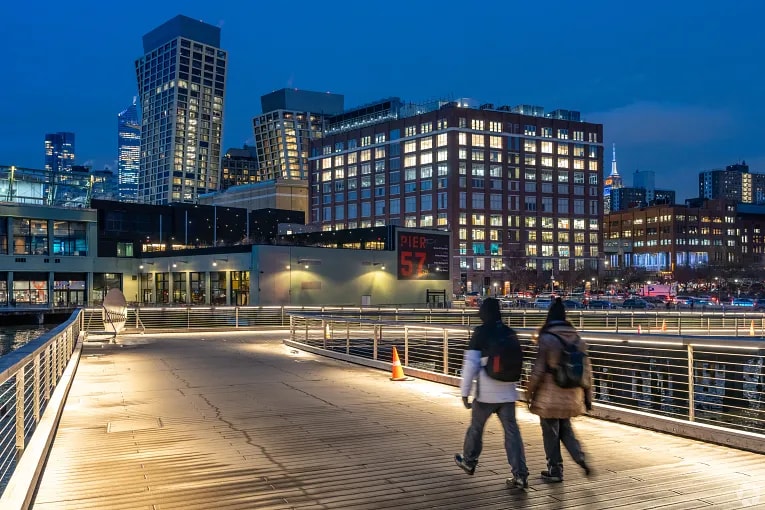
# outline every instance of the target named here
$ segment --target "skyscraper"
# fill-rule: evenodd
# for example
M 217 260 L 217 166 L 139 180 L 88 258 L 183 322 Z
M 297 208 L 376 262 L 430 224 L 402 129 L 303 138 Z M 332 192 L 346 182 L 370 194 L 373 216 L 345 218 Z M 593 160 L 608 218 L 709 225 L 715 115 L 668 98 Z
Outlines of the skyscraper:
M 70 172 L 75 158 L 75 134 L 70 132 L 59 132 L 55 133 L 50 133 L 45 135 L 45 170 L 58 173 Z
M 142 114 L 141 135 L 140 174 L 138 188 L 138 201 L 156 204 L 196 201 L 198 195 L 218 190 L 219 186 L 223 113 L 227 54 L 220 47 L 220 28 L 179 15 L 143 36 L 144 55 L 135 62 Z
M 612 147 L 613 154 L 610 174 L 604 181 L 604 214 L 608 214 L 612 209 L 611 205 L 612 203 L 611 198 L 612 190 L 622 188 L 623 186 L 623 182 L 621 177 L 618 172 L 616 158 L 615 142 Z
M 119 200 L 133 202 L 137 201 L 140 163 L 141 126 L 139 121 L 135 96 L 131 105 L 118 114 L 118 194 Z
M 254 136 L 258 159 L 257 181 L 269 181 L 277 179 L 307 179 L 309 151 L 311 140 L 321 135 L 326 117 L 343 113 L 344 95 L 284 88 L 261 97 L 262 114 L 253 119 Z

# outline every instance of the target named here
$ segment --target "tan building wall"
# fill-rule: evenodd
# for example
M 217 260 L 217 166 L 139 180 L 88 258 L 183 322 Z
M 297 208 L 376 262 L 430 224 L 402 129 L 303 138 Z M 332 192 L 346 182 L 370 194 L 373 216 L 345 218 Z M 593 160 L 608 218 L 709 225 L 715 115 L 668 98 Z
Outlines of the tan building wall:
M 199 204 L 245 208 L 249 210 L 268 209 L 278 209 L 300 211 L 304 212 L 306 220 L 308 216 L 308 182 L 304 180 L 294 180 L 278 179 L 274 181 L 270 181 L 231 187 L 223 192 L 201 196 L 199 200 Z

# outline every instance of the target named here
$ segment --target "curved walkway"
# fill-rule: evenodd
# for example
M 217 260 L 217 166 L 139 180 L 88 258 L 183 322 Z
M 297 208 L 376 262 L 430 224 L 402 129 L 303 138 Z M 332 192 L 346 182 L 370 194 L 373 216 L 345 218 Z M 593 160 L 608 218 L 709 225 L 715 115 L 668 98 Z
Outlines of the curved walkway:
M 424 381 L 390 382 L 386 373 L 292 350 L 280 343 L 286 332 L 121 336 L 121 345 L 86 345 L 35 502 L 35 509 L 407 509 L 526 508 L 551 509 L 688 509 L 765 508 L 765 456 L 745 452 L 584 417 L 574 422 L 596 474 L 588 479 L 569 461 L 563 484 L 545 484 L 537 475 L 546 466 L 537 419 L 519 406 L 519 418 L 531 474 L 529 491 L 506 490 L 503 480 L 510 475 L 503 451 L 500 423 L 493 417 L 486 430 L 484 453 L 475 476 L 469 477 L 453 464 L 452 455 L 460 450 L 470 413 L 462 407 L 456 388 Z

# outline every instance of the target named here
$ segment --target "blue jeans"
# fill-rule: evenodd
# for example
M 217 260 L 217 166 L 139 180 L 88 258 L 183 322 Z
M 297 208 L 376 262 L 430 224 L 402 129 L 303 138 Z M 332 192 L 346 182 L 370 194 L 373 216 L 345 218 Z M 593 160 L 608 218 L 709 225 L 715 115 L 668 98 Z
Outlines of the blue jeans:
M 562 443 L 573 459 L 578 463 L 582 462 L 584 458 L 580 443 L 575 436 L 569 419 L 545 418 L 540 418 L 542 431 L 544 448 L 547 460 L 547 465 L 551 474 L 559 476 L 563 475 L 563 461 L 561 453 L 560 443 Z
M 486 422 L 493 412 L 497 414 L 503 426 L 504 432 L 504 444 L 508 462 L 514 476 L 528 477 L 528 470 L 526 465 L 525 454 L 521 434 L 515 418 L 515 402 L 499 403 L 486 403 L 474 400 L 472 404 L 471 423 L 466 433 L 463 449 L 463 455 L 466 462 L 472 465 L 476 464 L 481 453 L 483 445 L 482 437 Z

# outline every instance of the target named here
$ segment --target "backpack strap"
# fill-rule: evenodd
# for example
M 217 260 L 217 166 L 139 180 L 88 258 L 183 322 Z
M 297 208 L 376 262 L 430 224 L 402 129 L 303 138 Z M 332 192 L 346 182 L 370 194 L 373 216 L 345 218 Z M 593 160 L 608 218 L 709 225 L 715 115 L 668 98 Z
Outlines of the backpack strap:
M 578 345 L 577 347 L 578 340 L 570 344 L 566 342 L 558 335 L 548 330 L 548 331 L 543 332 L 550 335 L 556 338 L 560 343 L 563 350 L 566 350 L 569 345 L 576 346 L 578 351 Z M 554 368 L 548 365 L 547 366 L 547 371 L 552 373 Z

